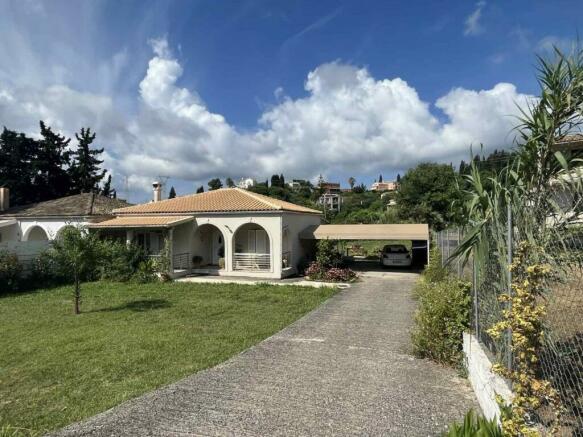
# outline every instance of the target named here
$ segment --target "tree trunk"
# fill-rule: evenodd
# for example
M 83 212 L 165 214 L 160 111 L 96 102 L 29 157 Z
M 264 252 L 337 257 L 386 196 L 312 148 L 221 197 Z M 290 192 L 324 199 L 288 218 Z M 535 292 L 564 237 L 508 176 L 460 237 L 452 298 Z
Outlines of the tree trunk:
M 76 274 L 75 281 L 74 302 L 74 314 L 80 314 L 80 286 L 79 281 L 77 276 Z

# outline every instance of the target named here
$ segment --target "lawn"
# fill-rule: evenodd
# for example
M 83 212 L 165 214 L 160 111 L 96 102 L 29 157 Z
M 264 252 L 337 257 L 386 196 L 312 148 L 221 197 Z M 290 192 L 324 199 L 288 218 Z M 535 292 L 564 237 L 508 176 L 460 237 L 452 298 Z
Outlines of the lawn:
M 127 284 L 95 282 L 82 285 L 82 315 L 72 315 L 71 286 L 0 298 L 0 429 L 12 426 L 39 433 L 55 429 L 98 413 L 133 397 L 219 363 L 280 330 L 317 306 L 333 294 L 334 289 L 287 286 L 168 283 L 164 284 Z

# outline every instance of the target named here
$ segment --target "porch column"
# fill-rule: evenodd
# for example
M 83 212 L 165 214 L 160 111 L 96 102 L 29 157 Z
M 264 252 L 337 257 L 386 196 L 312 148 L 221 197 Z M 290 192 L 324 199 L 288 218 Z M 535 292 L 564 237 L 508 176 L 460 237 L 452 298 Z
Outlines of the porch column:
M 168 230 L 167 234 L 167 238 L 169 243 L 168 247 L 169 247 L 168 251 L 169 261 L 169 265 L 170 272 L 168 273 L 172 274 L 174 272 L 173 259 L 173 229 L 171 226 Z
M 224 231 L 222 228 L 221 230 L 223 234 L 224 244 L 225 268 L 224 267 L 225 272 L 233 272 L 233 241 L 234 235 L 228 230 Z
M 132 230 L 126 230 L 126 245 L 129 246 L 132 244 L 134 236 L 134 231 Z

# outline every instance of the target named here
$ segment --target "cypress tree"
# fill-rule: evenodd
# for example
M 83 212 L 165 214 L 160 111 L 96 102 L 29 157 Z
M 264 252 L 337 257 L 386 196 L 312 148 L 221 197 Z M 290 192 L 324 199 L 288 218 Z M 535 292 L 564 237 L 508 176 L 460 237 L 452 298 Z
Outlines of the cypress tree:
M 90 147 L 96 137 L 95 133 L 91 133 L 90 128 L 81 128 L 80 134 L 75 134 L 78 144 L 77 150 L 73 154 L 73 161 L 71 167 L 71 174 L 73 182 L 73 189 L 74 193 L 93 192 L 98 191 L 98 185 L 106 174 L 106 170 L 101 170 L 100 165 L 104 162 L 96 157 L 102 153 L 105 149 L 93 149 Z
M 71 152 L 68 150 L 70 139 L 56 133 L 42 121 L 40 121 L 40 132 L 42 138 L 38 141 L 35 156 L 34 169 L 35 173 L 34 184 L 37 188 L 37 201 L 49 200 L 65 196 L 72 193 L 72 181 L 68 169 L 70 165 L 70 158 Z
M 168 199 L 172 199 L 176 197 L 176 192 L 174 187 L 172 186 L 169 192 L 169 194 Z
M 34 173 L 35 150 L 37 146 L 36 141 L 22 134 L 4 128 L 0 136 L 0 186 L 4 186 L 10 188 L 10 203 L 12 206 L 21 205 L 33 202 L 37 200 L 36 186 L 33 185 Z
M 204 186 L 201 185 L 196 191 L 197 194 L 204 193 Z

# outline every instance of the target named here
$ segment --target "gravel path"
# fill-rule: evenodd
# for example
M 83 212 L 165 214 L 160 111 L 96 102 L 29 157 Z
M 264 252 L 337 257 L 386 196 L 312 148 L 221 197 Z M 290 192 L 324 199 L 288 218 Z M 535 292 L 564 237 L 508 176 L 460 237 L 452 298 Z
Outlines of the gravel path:
M 409 335 L 415 303 L 411 298 L 411 288 L 417 279 L 415 274 L 388 273 L 372 275 L 335 296 L 316 310 L 267 340 L 222 364 L 135 399 L 80 423 L 69 426 L 55 435 L 136 436 L 235 435 L 240 436 L 307 435 L 369 435 L 422 436 L 435 435 L 454 419 L 459 419 L 467 409 L 477 405 L 468 382 L 457 376 L 455 371 L 411 356 Z

